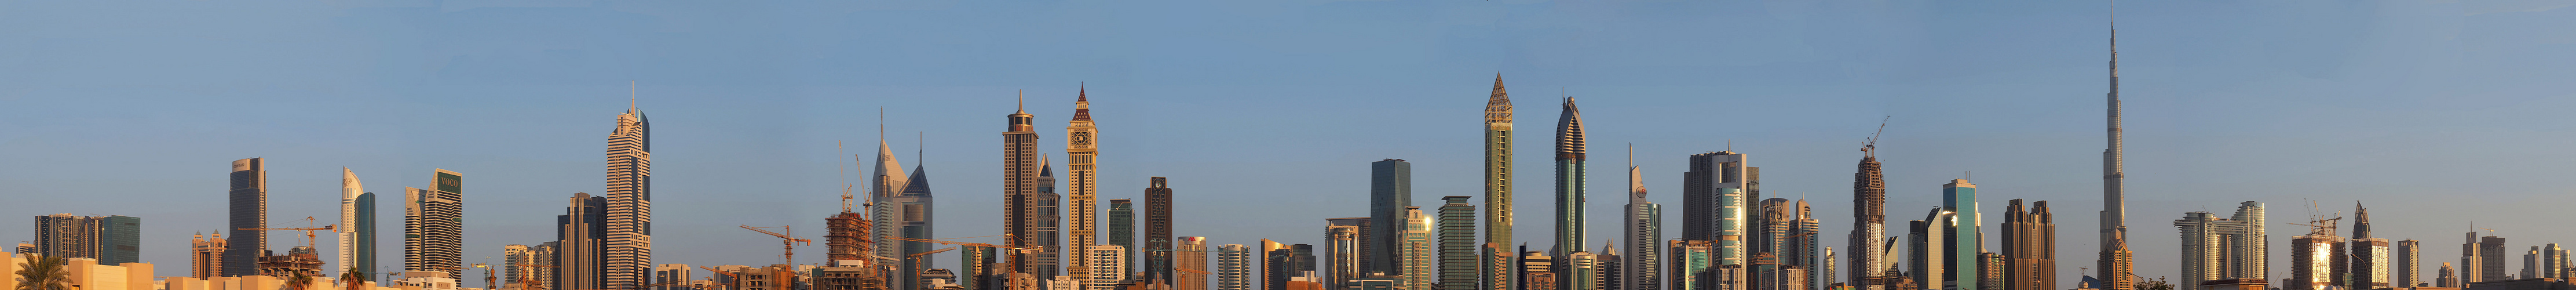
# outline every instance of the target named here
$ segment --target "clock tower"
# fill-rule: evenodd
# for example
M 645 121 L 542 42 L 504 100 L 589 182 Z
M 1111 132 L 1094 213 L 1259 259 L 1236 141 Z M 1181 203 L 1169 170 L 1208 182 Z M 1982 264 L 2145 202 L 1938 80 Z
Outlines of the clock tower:
M 1096 176 L 1094 164 L 1097 151 L 1095 137 L 1096 129 L 1088 111 L 1087 88 L 1078 90 L 1075 114 L 1067 127 L 1068 181 L 1070 203 L 1067 209 L 1068 237 L 1066 244 L 1069 251 L 1079 257 L 1089 254 L 1088 247 L 1098 243 L 1096 236 Z M 1098 287 L 1115 285 L 1120 279 L 1114 276 L 1109 279 L 1098 279 L 1092 271 L 1093 260 L 1085 258 L 1068 259 L 1066 274 L 1078 280 L 1089 280 L 1089 286 Z M 1123 273 L 1098 273 L 1114 275 Z

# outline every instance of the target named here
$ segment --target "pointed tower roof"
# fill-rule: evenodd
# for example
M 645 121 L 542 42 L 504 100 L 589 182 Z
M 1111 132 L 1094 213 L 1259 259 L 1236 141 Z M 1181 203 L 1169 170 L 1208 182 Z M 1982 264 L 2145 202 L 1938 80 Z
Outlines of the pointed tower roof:
M 1512 117 L 1512 106 L 1510 101 L 1500 74 L 1498 73 L 1485 111 L 1485 115 L 1489 124 L 1501 123 L 1506 124 L 1511 123 Z
M 923 164 L 917 163 L 912 173 L 904 184 L 905 186 L 901 193 L 902 196 L 931 196 L 932 192 L 926 176 L 926 171 Z
M 1039 177 L 1053 177 L 1052 173 L 1050 157 L 1046 154 L 1041 154 L 1039 173 Z
M 1556 149 L 1560 159 L 1584 160 L 1587 151 L 1585 133 L 1581 123 L 1579 111 L 1572 97 L 1564 97 L 1562 104 L 1562 109 L 1558 125 Z
M 1084 84 L 1078 91 L 1076 106 L 1076 111 L 1072 120 L 1075 121 L 1082 121 L 1091 120 L 1088 110 L 1087 95 L 1087 84 Z
M 361 182 L 349 168 L 343 166 L 343 199 L 354 199 L 363 193 L 363 187 Z

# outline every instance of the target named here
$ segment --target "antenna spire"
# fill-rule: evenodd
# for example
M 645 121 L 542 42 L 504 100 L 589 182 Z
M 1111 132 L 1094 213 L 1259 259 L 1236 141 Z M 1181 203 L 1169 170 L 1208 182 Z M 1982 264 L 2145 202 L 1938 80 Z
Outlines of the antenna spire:
M 636 93 L 636 81 L 630 79 L 630 111 L 628 112 L 633 112 L 637 110 Z

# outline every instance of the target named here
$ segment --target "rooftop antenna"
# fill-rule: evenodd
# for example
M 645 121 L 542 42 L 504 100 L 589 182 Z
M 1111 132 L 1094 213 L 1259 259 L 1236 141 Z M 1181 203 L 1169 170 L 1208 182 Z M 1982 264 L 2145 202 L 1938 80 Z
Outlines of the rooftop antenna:
M 1865 157 L 1874 157 L 1874 146 L 1883 132 L 1885 127 L 1892 116 L 1884 116 L 1882 122 L 1882 123 L 1869 139 L 1865 143 L 1861 151 L 1865 152 Z
M 637 108 L 636 99 L 636 81 L 630 79 L 630 112 Z

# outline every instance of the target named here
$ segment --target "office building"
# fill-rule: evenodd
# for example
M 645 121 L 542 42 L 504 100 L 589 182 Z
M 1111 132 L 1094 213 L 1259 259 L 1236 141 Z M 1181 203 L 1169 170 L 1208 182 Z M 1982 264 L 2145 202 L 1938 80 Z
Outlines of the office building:
M 1951 220 L 1945 224 L 1951 228 L 1943 230 L 1947 240 L 1942 244 L 1952 248 L 1944 252 L 1944 260 L 1949 263 L 1948 269 L 1953 269 L 1952 274 L 1945 282 L 1947 289 L 1976 290 L 1984 268 L 1979 264 L 1983 261 L 1976 256 L 1984 252 L 1981 234 L 1980 207 L 1975 196 L 1976 186 L 1963 179 L 1955 179 L 1944 185 L 1944 208 L 1952 213 Z
M 1668 289 L 1679 290 L 1702 290 L 1711 289 L 1715 284 L 1715 276 L 1711 270 L 1715 268 L 1712 256 L 1715 242 L 1707 240 L 1675 240 L 1670 242 L 1671 251 L 1667 252 L 1671 270 L 1664 273 L 1670 280 Z
M 1475 219 L 1476 207 L 1468 203 L 1472 196 L 1446 196 L 1441 199 L 1446 202 L 1440 207 L 1432 230 L 1435 236 L 1434 247 L 1436 274 L 1435 282 L 1440 290 L 1473 290 L 1477 288 L 1479 268 L 1478 255 L 1475 240 Z
M 1562 257 L 1555 264 L 1557 270 L 1553 272 L 1558 274 L 1558 289 L 1569 290 L 1598 290 L 1598 282 L 1602 274 L 1600 270 L 1599 257 L 1587 251 L 1573 251 Z
M 539 258 L 535 256 L 536 252 L 529 246 L 521 244 L 512 244 L 503 246 L 502 264 L 493 266 L 501 269 L 499 279 L 504 289 L 525 289 L 535 283 L 531 283 L 535 277 L 533 270 L 537 268 Z M 553 285 L 550 284 L 542 284 L 549 287 Z M 659 275 L 655 277 L 665 277 Z
M 1240 244 L 1228 244 L 1217 247 L 1216 256 L 1217 261 L 1215 290 L 1254 290 L 1252 270 L 1254 262 L 1250 247 Z
M 1480 290 L 1513 290 L 1512 280 L 1514 267 L 1513 265 L 1514 253 L 1508 250 L 1504 250 L 1501 244 L 1488 242 L 1480 245 L 1480 266 L 1481 272 L 1479 278 Z
M 1848 236 L 1846 249 L 1851 251 L 1848 276 L 1855 290 L 1911 290 L 1886 288 L 1881 277 L 1889 275 L 1891 262 L 1885 259 L 1892 252 L 1885 245 L 1890 243 L 1885 234 L 1884 218 L 1885 186 L 1882 174 L 1882 164 L 1874 158 L 1874 138 L 1872 143 L 1863 147 L 1864 156 L 1858 163 L 1853 186 L 1854 228 Z
M 2524 275 L 2525 279 L 2534 278 L 2551 278 L 2565 280 L 2570 267 L 2569 251 L 2554 243 L 2541 246 L 2534 246 L 2526 255 Z
M 2435 287 L 2442 287 L 2451 288 L 2464 286 L 2459 277 L 2460 277 L 2450 263 L 2444 261 L 2438 269 Z
M 1263 252 L 1262 279 L 1264 285 L 1263 289 L 1285 289 L 1293 277 L 1303 276 L 1306 272 L 1315 270 L 1315 258 L 1311 244 L 1283 244 L 1263 238 L 1262 243 Z
M 2506 239 L 2490 235 L 2482 237 L 2475 232 L 2467 232 L 2467 240 L 2463 245 L 2463 256 L 2459 275 L 2462 284 L 2492 281 L 2510 280 L 2510 275 L 2505 271 L 2507 258 L 2505 247 Z
M 1175 202 L 1172 189 L 1168 187 L 1166 177 L 1150 177 L 1149 188 L 1145 189 L 1146 207 L 1144 215 L 1144 233 L 1145 277 L 1145 281 L 1173 281 L 1173 259 L 1174 219 Z
M 2339 247 L 2344 241 L 2344 237 L 2334 236 L 2331 227 L 2318 227 L 2309 234 L 2298 236 L 2292 240 L 2291 267 L 2291 276 L 2286 279 L 2281 289 L 2286 290 L 2326 290 L 2332 288 L 2339 277 L 2335 271 L 2335 260 L 2344 257 L 2343 249 Z
M 1560 273 L 1556 273 L 1556 258 L 1541 251 L 1528 251 L 1524 245 L 1514 267 L 1518 280 L 1513 284 L 1518 286 L 1517 290 L 1559 290 Z
M 229 243 L 222 236 L 220 232 L 215 232 L 210 237 L 206 234 L 199 234 L 191 237 L 191 268 L 190 277 L 202 279 L 206 278 L 223 277 L 221 261 L 225 255 Z M 20 253 L 32 253 L 32 249 Z
M 904 190 L 894 200 L 904 214 L 895 218 L 900 224 L 898 235 L 905 238 L 922 240 L 935 239 L 933 194 L 926 176 L 925 164 L 916 163 L 915 168 L 904 183 Z M 899 266 L 899 271 L 896 275 L 900 286 L 899 290 L 919 290 L 925 282 L 919 274 L 927 269 L 919 269 L 924 264 L 913 260 L 907 260 Z M 936 244 L 916 241 L 900 241 L 901 251 L 906 259 L 926 259 L 930 257 L 914 257 L 913 255 L 933 251 Z
M 985 290 L 995 290 L 1002 287 L 990 282 L 1003 272 L 998 265 L 1001 261 L 998 249 L 991 247 L 982 247 L 960 246 L 958 251 L 960 260 L 955 273 L 955 281 L 962 289 Z
M 1937 207 L 1928 212 L 1925 219 L 1910 221 L 1910 249 L 1909 270 L 1910 278 L 1919 282 L 1924 289 L 1952 289 L 1957 287 L 1955 277 L 1961 272 L 1974 273 L 1975 267 L 1958 267 L 1954 262 L 1957 247 L 1951 231 L 1955 230 L 1951 224 L 1956 221 L 1957 214 L 1946 207 Z
M 1623 290 L 1663 290 L 1663 248 L 1660 206 L 1648 200 L 1639 167 L 1635 166 L 1631 156 L 1628 168 L 1628 202 L 1624 208 L 1622 244 L 1629 246 L 1627 252 L 1621 255 L 1626 274 L 1609 276 L 1619 280 L 1619 288 Z
M 344 271 L 353 267 L 362 271 L 376 271 L 376 256 L 378 252 L 375 233 L 376 217 L 375 193 L 364 191 L 362 183 L 349 168 L 343 167 L 343 173 L 338 227 L 339 231 L 335 235 L 337 244 L 336 266 L 331 269 Z
M 1748 265 L 1745 241 L 1751 201 L 1745 187 L 1748 182 L 1746 155 L 1730 151 L 1691 155 L 1684 177 L 1685 223 L 1682 240 L 1715 240 L 1712 256 L 1714 265 Z
M 1485 242 L 1500 245 L 1513 245 L 1514 207 L 1511 199 L 1513 123 L 1512 106 L 1500 74 L 1498 73 L 1484 113 L 1485 125 L 1483 144 L 1485 162 L 1483 168 L 1485 218 L 1484 225 Z
M 909 215 L 896 199 L 900 198 L 908 180 L 885 138 L 881 109 L 879 148 L 867 178 L 869 186 L 864 205 L 854 205 L 845 197 L 842 212 L 827 217 L 827 245 L 831 247 L 824 262 L 828 265 L 847 260 L 856 260 L 869 263 L 903 264 L 901 259 L 910 253 L 904 251 L 904 241 L 893 239 L 902 235 L 894 230 L 871 231 L 873 226 L 895 226 L 901 223 L 898 218 Z M 896 277 L 898 281 L 906 281 L 893 286 L 901 289 L 917 287 L 907 279 Z M 856 212 L 863 207 L 867 213 Z M 844 283 L 858 283 L 845 280 Z
M 606 209 L 609 203 L 605 197 L 593 196 L 586 193 L 576 193 L 568 201 L 565 214 L 557 216 L 557 247 L 554 252 L 556 264 L 554 287 L 548 289 L 608 289 L 606 254 L 605 242 L 608 230 Z
M 2190 212 L 2174 222 L 2180 233 L 2181 283 L 2196 283 L 2228 279 L 2268 280 L 2268 237 L 2266 233 L 2264 203 L 2249 201 L 2242 202 L 2232 216 L 2221 218 L 2210 212 Z
M 649 276 L 654 279 L 647 285 L 659 285 L 645 289 L 658 290 L 698 289 L 690 284 L 699 269 L 687 264 L 657 264 L 653 269 L 653 273 Z
M 2392 283 L 2397 287 L 2434 287 L 2429 285 L 2421 285 L 2420 266 L 2422 261 L 2420 241 L 2409 239 L 2397 241 L 2393 254 L 2394 262 L 2392 266 Z
M 1555 200 L 1556 210 L 1554 215 L 1556 227 L 1554 245 L 1550 253 L 1560 256 L 1568 255 L 1572 252 L 1584 250 L 1586 212 L 1586 141 L 1579 111 L 1572 97 L 1565 97 L 1563 101 L 1555 138 Z
M 1328 289 L 1339 289 L 1345 286 L 1344 281 L 1361 278 L 1363 266 L 1362 249 L 1367 248 L 1361 241 L 1360 237 L 1365 236 L 1367 227 L 1371 218 L 1364 217 L 1326 219 L 1327 224 L 1321 275 L 1325 275 L 1322 285 Z M 1469 223 L 1472 228 L 1473 220 L 1471 215 Z M 1468 239 L 1473 239 L 1471 232 Z
M 2005 268 L 2007 262 L 2002 253 L 1985 252 L 1976 256 L 1980 262 L 1978 263 L 1980 271 L 1977 288 L 1980 289 L 2003 289 L 2005 281 Z
M 2021 199 L 2008 200 L 2001 231 L 2002 239 L 2000 254 L 2003 262 L 2000 288 L 1987 290 L 2059 290 L 2056 283 L 2056 236 L 2052 213 L 2046 201 L 2034 201 L 2026 209 Z M 1822 283 L 1831 283 L 1830 279 L 1825 279 Z
M 1122 247 L 1126 250 L 1131 272 L 1140 265 L 1142 265 L 1141 258 L 1137 253 L 1136 212 L 1130 199 L 1110 199 L 1107 214 L 1107 234 L 1106 239 L 1108 244 Z
M 2368 211 L 2357 202 L 2355 219 L 2353 223 L 2354 234 L 2347 242 L 2344 256 L 2346 260 L 2337 271 L 2345 281 L 2338 285 L 2350 289 L 2371 289 L 2388 288 L 2392 286 L 2390 282 L 2390 243 L 2386 238 L 2373 238 Z
M 1037 199 L 1039 183 L 1040 165 L 1037 141 L 1039 137 L 1033 130 L 1033 117 L 1022 108 L 1006 116 L 1009 125 L 1003 134 L 1003 192 L 1005 200 L 1003 233 L 1006 247 L 1019 248 L 1036 248 L 1038 244 L 1039 211 Z M 1007 253 L 999 273 L 1034 273 L 1034 254 Z
M 264 228 L 269 226 L 267 219 L 267 184 L 264 158 L 249 158 L 233 161 L 229 178 L 229 218 L 226 230 L 246 228 Z M 256 258 L 265 252 L 265 231 L 235 231 L 233 236 L 229 238 L 222 264 L 221 276 L 243 276 L 258 275 L 256 268 Z
M 652 261 L 651 158 L 648 120 L 639 108 L 630 103 L 629 110 L 616 116 L 615 128 L 607 139 L 605 191 L 605 235 L 601 236 L 604 255 L 605 288 L 635 288 L 651 282 Z
M 2109 287 L 2105 290 L 2133 290 L 2136 279 L 2133 275 L 2133 254 L 2126 243 L 2124 178 L 2122 108 L 2119 93 L 2118 55 L 2116 47 L 2116 27 L 2110 32 L 2109 89 L 2107 95 L 2107 147 L 2103 154 L 2104 206 L 2100 216 L 2100 244 L 2094 278 L 2105 280 Z
M 1091 252 L 1084 247 L 1100 243 L 1096 237 L 1097 217 L 1096 159 L 1098 155 L 1098 148 L 1095 141 L 1097 130 L 1089 113 L 1087 98 L 1087 86 L 1078 89 L 1074 115 L 1068 124 L 1066 149 L 1069 157 L 1066 180 L 1067 194 L 1070 199 L 1066 205 L 1065 228 L 1067 250 L 1077 254 Z M 1094 276 L 1090 259 L 1075 258 L 1066 263 L 1067 275 L 1079 277 Z
M 1400 221 L 1401 229 L 1398 233 L 1397 271 L 1401 289 L 1420 290 L 1433 290 L 1435 281 L 1446 282 L 1442 274 L 1447 274 L 1439 263 L 1441 253 L 1435 248 L 1433 222 L 1432 218 L 1421 211 L 1420 207 L 1408 207 L 1404 209 L 1404 214 Z M 1463 202 L 1463 199 L 1451 199 L 1451 202 Z
M 102 263 L 118 264 L 136 262 L 139 258 L 140 218 L 124 216 L 81 216 L 65 213 L 34 217 L 34 228 L 33 252 L 47 256 L 97 259 Z
M 1090 262 L 1086 264 L 1091 268 L 1086 272 L 1090 275 L 1087 289 L 1096 290 L 1113 290 L 1118 283 L 1127 279 L 1130 258 L 1125 257 L 1126 249 L 1113 245 L 1093 245 L 1086 248 Z M 1223 254 L 1221 251 L 1218 255 L 1222 258 Z
M 1832 247 L 1824 247 L 1822 250 L 1822 261 L 1818 270 L 1814 272 L 1817 277 L 1812 284 L 1818 290 L 1831 290 L 1838 286 L 1842 286 L 1836 275 L 1838 269 L 1836 255 Z
M 409 272 L 444 272 L 448 279 L 461 279 L 463 270 L 463 223 L 461 174 L 443 169 L 434 169 L 433 186 L 427 189 L 406 187 L 405 218 L 404 271 Z M 586 289 L 582 288 L 555 288 L 560 289 Z
M 1386 159 L 1371 163 L 1370 212 L 1369 233 L 1361 237 L 1364 251 L 1362 257 L 1363 273 L 1384 273 L 1388 275 L 1403 275 L 1401 267 L 1396 266 L 1401 260 L 1402 231 L 1406 223 L 1404 210 L 1411 206 L 1410 163 L 1400 159 Z
M 1778 276 L 1793 273 L 1807 273 L 1816 267 L 1817 239 L 1820 223 L 1811 216 L 1812 208 L 1802 199 L 1771 198 L 1759 202 L 1753 221 L 1759 224 L 1750 245 L 1755 257 L 1750 268 L 1759 279 L 1767 279 L 1771 282 L 1757 284 L 1756 289 L 1790 289 L 1780 287 L 1805 286 L 1812 277 L 1788 277 Z
M 1061 222 L 1063 221 L 1061 208 L 1062 196 L 1055 192 L 1057 181 L 1054 177 L 1050 159 L 1045 155 L 1041 155 L 1037 192 L 1030 197 L 1036 202 L 1035 224 L 1034 232 L 1037 236 L 1033 239 L 1036 250 L 1032 275 L 1041 279 L 1050 279 L 1061 274 L 1063 244 Z
M 1175 239 L 1174 262 L 1175 272 L 1174 289 L 1181 290 L 1205 290 L 1209 287 L 1210 277 L 1208 258 L 1209 252 L 1205 237 L 1179 237 Z

